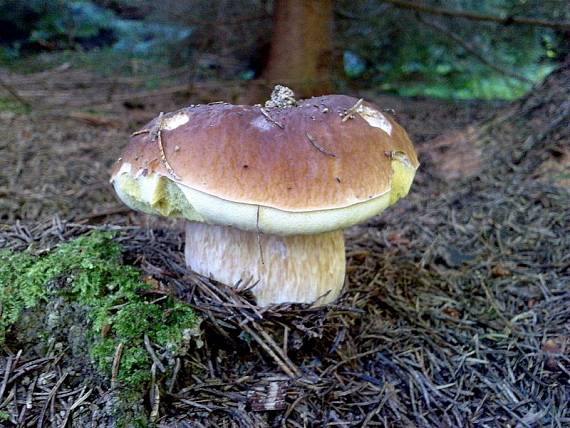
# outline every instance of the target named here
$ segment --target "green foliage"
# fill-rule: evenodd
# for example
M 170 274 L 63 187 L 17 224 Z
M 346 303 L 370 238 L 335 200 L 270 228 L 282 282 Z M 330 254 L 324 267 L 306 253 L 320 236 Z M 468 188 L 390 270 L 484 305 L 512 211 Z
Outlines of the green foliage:
M 144 87 L 157 87 L 157 79 L 153 79 L 152 76 L 168 70 L 168 64 L 159 62 L 156 57 L 133 56 L 118 52 L 108 47 L 83 51 L 65 50 L 18 57 L 17 59 L 5 59 L 0 55 L 0 66 L 5 67 L 15 72 L 25 74 L 40 72 L 66 64 L 76 68 L 95 72 L 103 76 L 150 76 Z M 159 84 L 169 83 L 168 81 L 158 80 Z
M 108 48 L 120 56 L 140 57 L 157 56 L 164 58 L 167 49 L 182 42 L 192 34 L 192 28 L 176 25 L 119 18 L 113 11 L 86 0 L 36 0 L 28 2 L 16 1 L 16 8 L 0 2 L 0 56 L 0 61 L 7 62 L 19 57 L 26 52 L 34 52 L 44 49 L 51 51 L 64 51 L 68 50 L 83 51 Z
M 347 78 L 355 80 L 364 80 L 383 90 L 406 96 L 423 96 L 466 99 L 516 99 L 531 89 L 532 83 L 506 75 L 484 63 L 449 35 L 458 37 L 490 63 L 535 82 L 540 81 L 555 65 L 555 58 L 563 58 L 565 42 L 563 35 L 551 29 L 532 26 L 505 25 L 477 22 L 456 18 L 447 18 L 423 14 L 419 15 L 424 22 L 433 23 L 447 30 L 443 32 L 418 20 L 413 12 L 372 1 L 354 2 L 342 0 L 338 4 L 339 10 L 346 11 L 359 19 L 338 20 L 340 42 L 350 54 L 348 62 L 346 56 L 344 62 Z M 563 0 L 549 2 L 484 0 L 430 0 L 425 4 L 449 9 L 470 11 L 495 16 L 528 16 L 561 21 L 570 19 L 570 11 Z M 366 64 L 365 69 L 354 75 L 354 65 Z
M 16 252 L 0 251 L 0 304 L 2 308 L 2 317 L 0 321 L 0 342 L 4 341 L 9 328 L 16 324 L 23 311 L 36 307 L 50 297 L 56 295 L 89 308 L 91 349 L 90 353 L 96 365 L 105 373 L 109 373 L 116 348 L 122 343 L 124 348 L 118 380 L 133 388 L 149 380 L 150 357 L 144 347 L 144 334 L 148 336 L 151 341 L 175 353 L 188 340 L 198 323 L 195 313 L 187 306 L 169 297 L 158 302 L 151 301 L 141 292 L 151 286 L 140 280 L 140 272 L 133 267 L 121 264 L 121 249 L 109 233 L 93 232 L 62 245 L 45 255 L 37 256 L 30 251 Z M 107 331 L 104 338 L 100 336 L 103 330 Z
M 7 251 L 2 251 L 0 254 L 0 301 L 2 308 L 2 316 L 0 319 L 0 342 L 4 341 L 7 329 L 17 321 L 22 311 L 33 307 L 47 297 L 47 292 L 44 286 L 49 279 L 54 277 L 50 275 L 49 266 L 36 264 L 36 258 L 32 255 L 26 252 L 22 253 L 14 253 Z
M 35 24 L 29 40 L 33 42 L 48 42 L 57 43 L 63 46 L 71 46 L 74 40 L 93 38 L 99 35 L 101 31 L 108 28 L 109 21 L 113 16 L 111 12 L 93 5 L 88 2 L 67 2 L 63 3 L 59 2 L 59 7 L 54 7 L 53 2 L 46 2 L 47 11 L 43 13 Z
M 28 1 L 0 2 L 0 23 L 5 29 L 0 31 L 6 40 L 11 40 L 16 48 L 36 45 L 56 49 L 73 47 L 77 42 L 91 40 L 101 36 L 104 31 L 109 29 L 109 23 L 113 16 L 112 12 L 85 1 L 39 0 Z
M 256 75 L 263 51 L 262 46 L 270 40 L 270 19 L 246 25 L 249 31 L 225 31 L 223 38 L 218 37 L 216 28 L 196 26 L 196 22 L 211 22 L 214 12 L 220 21 L 233 19 L 245 9 L 260 15 L 265 11 L 264 1 L 248 0 L 229 2 L 221 11 L 215 2 L 202 0 L 153 2 L 128 0 L 107 1 L 65 0 L 22 0 L 0 3 L 0 65 L 22 72 L 41 71 L 65 62 L 110 76 L 123 75 L 148 76 L 144 84 L 146 89 L 153 89 L 170 82 L 158 77 L 170 65 L 196 67 L 195 78 L 225 75 L 194 60 L 197 50 L 216 56 L 216 52 L 229 50 L 239 65 L 233 71 L 225 71 L 227 77 L 248 80 Z M 402 95 L 466 99 L 515 99 L 530 90 L 532 83 L 514 78 L 489 67 L 449 35 L 454 34 L 491 63 L 537 83 L 569 52 L 565 32 L 533 26 L 504 25 L 420 14 L 421 19 L 447 29 L 447 34 L 419 21 L 414 13 L 374 0 L 340 0 L 335 3 L 335 44 L 342 47 L 344 73 L 341 85 L 347 81 Z M 561 21 L 570 21 L 570 11 L 565 0 L 542 2 L 535 0 L 428 0 L 426 5 L 498 16 L 526 16 Z M 115 10 L 135 10 L 135 15 L 146 19 L 124 19 Z
M 4 111 L 16 113 L 26 113 L 30 110 L 27 107 L 13 98 L 0 96 L 0 112 Z
M 448 79 L 428 73 L 424 73 L 424 80 L 416 81 L 395 80 L 389 83 L 379 84 L 379 88 L 385 91 L 396 93 L 402 96 L 425 96 L 434 98 L 475 99 L 494 100 L 492 99 L 514 100 L 522 96 L 531 89 L 532 84 L 518 80 L 514 78 L 500 75 L 496 73 L 485 73 L 480 76 L 471 76 L 465 73 Z M 542 80 L 554 67 L 550 65 L 544 65 L 522 75 L 535 82 Z

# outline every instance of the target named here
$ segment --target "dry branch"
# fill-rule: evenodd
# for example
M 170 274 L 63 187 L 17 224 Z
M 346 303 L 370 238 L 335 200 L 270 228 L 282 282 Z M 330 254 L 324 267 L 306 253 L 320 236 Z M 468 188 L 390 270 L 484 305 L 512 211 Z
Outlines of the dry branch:
M 99 115 L 85 112 L 77 111 L 73 111 L 69 113 L 69 117 L 92 126 L 99 126 L 116 128 L 120 128 L 122 125 L 120 121 Z
M 506 69 L 492 62 L 480 53 L 482 49 L 474 46 L 469 43 L 453 32 L 441 25 L 435 22 L 422 19 L 420 16 L 416 15 L 416 19 L 421 23 L 437 31 L 450 38 L 462 47 L 466 51 L 469 53 L 483 64 L 502 74 L 533 85 L 533 81 L 511 70 Z
M 345 122 L 349 119 L 352 119 L 362 104 L 364 100 L 363 98 L 360 98 L 356 103 L 345 112 L 345 114 L 342 119 L 341 122 Z
M 570 22 L 559 22 L 536 18 L 511 16 L 503 17 L 494 15 L 482 14 L 467 11 L 442 8 L 425 5 L 403 0 L 380 0 L 383 2 L 391 4 L 396 7 L 417 12 L 441 16 L 463 18 L 476 21 L 492 22 L 504 25 L 526 25 L 547 27 L 566 31 L 570 30 Z
M 111 378 L 111 388 L 114 388 L 116 386 L 118 375 L 119 375 L 120 363 L 122 356 L 124 348 L 124 344 L 120 342 L 116 348 L 112 365 Z
M 284 125 L 272 118 L 268 112 L 267 111 L 267 110 L 262 107 L 260 110 L 262 114 L 267 120 L 275 125 L 281 129 L 284 129 Z
M 5 82 L 1 79 L 0 80 L 0 87 L 4 89 L 17 101 L 21 104 L 27 109 L 31 109 L 31 104 L 19 95 L 18 91 Z
M 310 144 L 317 150 L 327 156 L 335 158 L 336 156 L 337 155 L 333 153 L 328 151 L 319 145 L 317 143 L 315 139 L 312 135 L 307 132 L 305 134 Z

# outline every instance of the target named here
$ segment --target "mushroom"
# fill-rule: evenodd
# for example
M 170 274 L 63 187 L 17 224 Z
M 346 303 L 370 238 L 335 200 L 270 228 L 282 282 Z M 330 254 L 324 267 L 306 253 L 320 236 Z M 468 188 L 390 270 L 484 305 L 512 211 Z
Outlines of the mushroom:
M 131 208 L 147 213 L 187 219 L 185 253 L 186 264 L 193 271 L 231 286 L 250 288 L 259 306 L 287 302 L 326 304 L 338 298 L 344 284 L 346 263 L 342 230 L 375 216 L 407 194 L 419 164 L 413 146 L 404 129 L 372 103 L 342 95 L 329 95 L 292 103 L 289 95 L 285 104 L 274 98 L 263 107 L 219 103 L 191 106 L 159 117 L 134 134 L 113 171 L 111 181 L 120 199 Z

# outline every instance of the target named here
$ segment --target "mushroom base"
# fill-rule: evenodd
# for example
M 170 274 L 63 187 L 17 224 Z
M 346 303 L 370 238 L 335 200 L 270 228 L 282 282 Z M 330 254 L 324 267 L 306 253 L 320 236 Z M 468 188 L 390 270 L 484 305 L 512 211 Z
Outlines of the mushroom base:
M 234 287 L 247 288 L 254 285 L 251 290 L 260 306 L 287 302 L 323 305 L 333 301 L 338 297 L 343 287 L 345 275 L 345 257 L 343 231 L 337 231 L 313 235 L 304 235 L 282 236 L 252 233 L 229 227 L 190 222 L 186 227 L 186 237 L 185 256 L 187 266 L 197 273 Z

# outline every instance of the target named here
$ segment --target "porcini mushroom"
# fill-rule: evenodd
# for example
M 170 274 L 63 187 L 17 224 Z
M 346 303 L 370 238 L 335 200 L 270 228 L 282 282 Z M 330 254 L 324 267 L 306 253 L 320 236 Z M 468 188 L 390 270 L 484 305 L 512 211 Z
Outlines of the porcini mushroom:
M 341 95 L 329 95 L 296 102 L 287 88 L 279 87 L 265 106 L 232 105 L 224 103 L 191 106 L 159 117 L 134 134 L 114 170 L 111 180 L 120 199 L 131 208 L 147 213 L 187 219 L 185 255 L 187 266 L 196 272 L 231 286 L 253 285 L 252 291 L 259 305 L 287 302 L 325 304 L 334 300 L 341 293 L 345 276 L 345 256 L 342 230 L 376 215 L 407 194 L 419 164 L 412 144 L 404 129 L 372 103 Z

